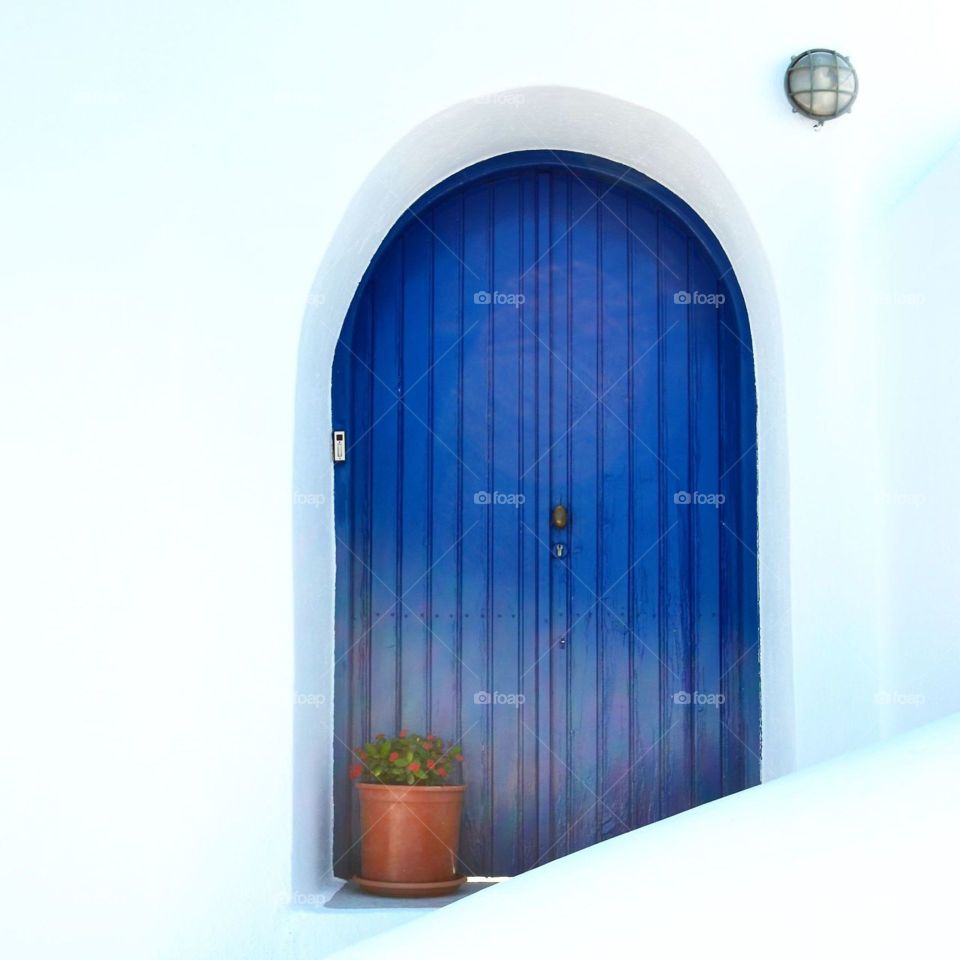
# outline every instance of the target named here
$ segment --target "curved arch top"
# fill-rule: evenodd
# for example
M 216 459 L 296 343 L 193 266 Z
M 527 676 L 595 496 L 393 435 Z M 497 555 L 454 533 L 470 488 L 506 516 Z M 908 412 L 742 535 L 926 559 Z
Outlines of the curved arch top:
M 609 191 L 622 187 L 649 197 L 654 203 L 673 214 L 683 227 L 694 235 L 712 260 L 722 278 L 729 277 L 734 281 L 727 284 L 737 318 L 746 340 L 752 339 L 745 303 L 734 267 L 717 237 L 697 211 L 664 185 L 630 166 L 599 156 L 567 150 L 549 150 L 539 149 L 509 152 L 478 162 L 456 172 L 426 192 L 394 223 L 365 271 L 352 302 L 356 303 L 369 276 L 373 273 L 378 259 L 404 227 L 445 197 L 467 186 L 479 185 L 488 180 L 493 180 L 506 171 L 518 172 L 530 168 L 548 168 L 592 175 L 605 182 Z

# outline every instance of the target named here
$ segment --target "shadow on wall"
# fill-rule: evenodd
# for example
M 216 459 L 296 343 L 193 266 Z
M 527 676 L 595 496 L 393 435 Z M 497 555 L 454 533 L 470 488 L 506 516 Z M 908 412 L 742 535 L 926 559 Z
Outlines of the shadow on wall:
M 793 769 L 793 687 L 790 631 L 788 475 L 782 350 L 776 297 L 767 260 L 746 210 L 721 170 L 699 142 L 666 117 L 624 101 L 589 91 L 556 87 L 534 87 L 500 92 L 461 103 L 427 120 L 398 143 L 368 176 L 353 199 L 318 270 L 306 310 L 299 351 L 296 401 L 293 505 L 295 666 L 292 882 L 294 894 L 310 896 L 332 881 L 332 786 L 335 546 L 331 450 L 331 370 L 336 341 L 358 283 L 384 237 L 408 207 L 430 188 L 457 171 L 494 155 L 529 149 L 563 149 L 594 155 L 629 165 L 666 186 L 697 211 L 718 238 L 737 273 L 747 305 L 755 350 L 758 395 L 761 653 L 764 780 Z
M 960 710 L 960 687 L 957 683 L 957 583 L 960 579 L 960 555 L 955 547 L 960 536 L 960 499 L 952 493 L 960 487 L 960 454 L 956 444 L 943 439 L 957 435 L 957 405 L 953 398 L 957 357 L 960 353 L 960 327 L 956 322 L 956 265 L 960 258 L 960 242 L 956 227 L 960 214 L 960 143 L 956 142 L 937 164 L 900 196 L 880 224 L 883 288 L 872 292 L 876 310 L 885 404 L 881 411 L 889 470 L 887 486 L 874 492 L 875 505 L 885 525 L 888 550 L 883 668 L 876 700 L 884 732 L 892 735 Z

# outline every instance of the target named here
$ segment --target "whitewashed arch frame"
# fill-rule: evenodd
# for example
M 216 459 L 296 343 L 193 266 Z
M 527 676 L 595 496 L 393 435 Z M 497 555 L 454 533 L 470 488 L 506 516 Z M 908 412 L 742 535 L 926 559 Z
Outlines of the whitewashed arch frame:
M 293 891 L 314 894 L 332 879 L 332 779 L 335 543 L 333 503 L 333 466 L 330 453 L 332 360 L 341 328 L 361 277 L 392 226 L 420 196 L 452 174 L 487 158 L 520 150 L 566 150 L 595 155 L 629 166 L 662 184 L 691 206 L 713 231 L 733 265 L 746 302 L 752 335 L 758 394 L 758 446 L 762 777 L 767 781 L 794 768 L 794 715 L 789 579 L 789 474 L 783 349 L 776 291 L 763 247 L 747 211 L 730 182 L 702 144 L 669 118 L 640 106 L 596 92 L 564 87 L 545 86 L 505 90 L 452 106 L 413 129 L 382 158 L 353 197 L 318 269 L 305 313 L 298 360 L 294 473 L 295 698 L 294 729 Z

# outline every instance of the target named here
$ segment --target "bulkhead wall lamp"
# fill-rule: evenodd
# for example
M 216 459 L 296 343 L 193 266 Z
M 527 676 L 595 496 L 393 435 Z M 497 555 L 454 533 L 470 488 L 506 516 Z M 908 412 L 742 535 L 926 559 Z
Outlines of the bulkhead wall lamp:
M 848 58 L 828 49 L 817 48 L 808 50 L 792 58 L 786 72 L 784 84 L 786 95 L 794 111 L 814 120 L 815 129 L 821 127 L 826 120 L 834 119 L 850 111 L 858 91 L 858 77 Z

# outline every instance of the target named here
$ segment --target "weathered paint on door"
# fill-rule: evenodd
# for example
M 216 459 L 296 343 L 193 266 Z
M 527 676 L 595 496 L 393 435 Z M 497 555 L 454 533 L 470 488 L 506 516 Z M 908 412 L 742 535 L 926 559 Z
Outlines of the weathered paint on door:
M 347 317 L 334 362 L 333 427 L 347 431 L 347 461 L 335 466 L 337 556 L 335 870 L 344 877 L 357 869 L 357 809 L 346 774 L 350 748 L 377 733 L 407 728 L 461 741 L 467 794 L 462 847 L 463 870 L 472 875 L 509 875 L 758 782 L 760 745 L 757 566 L 756 410 L 751 340 L 744 303 L 728 260 L 701 218 L 667 190 L 630 169 L 579 154 L 538 152 L 507 155 L 466 170 L 431 191 L 396 225 L 368 270 Z M 566 526 L 550 523 L 557 504 L 567 508 Z

